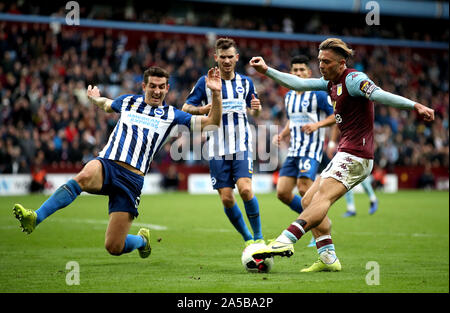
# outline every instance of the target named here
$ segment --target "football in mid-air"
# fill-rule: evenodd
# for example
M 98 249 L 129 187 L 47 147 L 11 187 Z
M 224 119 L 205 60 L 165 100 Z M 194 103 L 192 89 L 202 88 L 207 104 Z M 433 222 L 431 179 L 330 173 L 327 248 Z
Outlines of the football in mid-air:
M 252 256 L 253 253 L 265 247 L 266 245 L 262 243 L 255 243 L 246 247 L 243 251 L 241 259 L 242 263 L 244 267 L 248 272 L 261 273 L 268 273 L 272 269 L 274 262 L 273 257 L 267 258 L 265 260 L 261 259 L 254 259 Z

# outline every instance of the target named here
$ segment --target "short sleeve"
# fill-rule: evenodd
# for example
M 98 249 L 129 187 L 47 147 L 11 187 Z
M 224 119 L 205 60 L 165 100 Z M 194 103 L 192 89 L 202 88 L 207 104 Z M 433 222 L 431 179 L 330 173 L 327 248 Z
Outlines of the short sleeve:
M 328 116 L 332 114 L 333 114 L 334 110 L 333 109 L 333 105 L 332 105 L 330 96 L 325 92 L 318 91 L 317 94 L 318 105 L 319 109 L 323 110 L 327 115 Z
M 124 99 L 133 95 L 124 94 L 126 95 L 122 95 L 113 100 L 111 107 L 115 112 L 120 113 L 121 113 L 123 106 Z
M 206 94 L 206 85 L 205 76 L 202 76 L 197 82 L 196 84 L 191 91 L 186 100 L 185 103 L 192 105 L 197 106 L 203 105 L 207 101 Z
M 175 123 L 178 125 L 184 125 L 190 129 L 191 127 L 191 121 L 192 115 L 186 112 L 176 109 L 175 110 Z

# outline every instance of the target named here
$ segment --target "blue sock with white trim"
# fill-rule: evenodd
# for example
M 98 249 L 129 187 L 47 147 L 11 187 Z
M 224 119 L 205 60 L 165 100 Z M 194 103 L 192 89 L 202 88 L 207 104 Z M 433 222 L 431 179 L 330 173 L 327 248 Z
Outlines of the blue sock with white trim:
M 235 228 L 243 237 L 245 241 L 247 241 L 253 239 L 253 237 L 248 228 L 246 224 L 240 209 L 239 208 L 236 202 L 232 208 L 224 208 L 224 211 L 230 221 Z
M 81 192 L 81 188 L 75 180 L 71 179 L 65 184 L 59 187 L 41 206 L 36 212 L 37 216 L 36 225 L 40 223 L 46 218 L 58 210 L 65 207 L 74 201 Z

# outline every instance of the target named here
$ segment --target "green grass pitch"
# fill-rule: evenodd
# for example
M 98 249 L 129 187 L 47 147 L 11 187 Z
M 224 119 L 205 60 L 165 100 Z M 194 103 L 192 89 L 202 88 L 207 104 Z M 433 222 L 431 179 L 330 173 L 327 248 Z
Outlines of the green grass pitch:
M 240 261 L 244 242 L 227 220 L 217 195 L 191 195 L 184 193 L 175 193 L 143 196 L 139 207 L 140 215 L 131 228 L 131 233 L 136 233 L 143 224 L 151 224 L 152 255 L 147 259 L 139 258 L 137 251 L 117 257 L 109 255 L 104 248 L 104 235 L 108 219 L 107 210 L 108 198 L 101 196 L 81 196 L 69 206 L 48 218 L 30 235 L 21 232 L 12 213 L 13 204 L 17 202 L 36 210 L 47 197 L 40 195 L 0 198 L 0 292 L 124 292 L 167 293 L 398 293 L 449 293 L 449 205 L 448 192 L 426 191 L 402 191 L 396 194 L 379 194 L 379 211 L 372 216 L 368 215 L 368 197 L 364 194 L 356 194 L 357 217 L 343 218 L 346 200 L 340 199 L 330 210 L 329 215 L 333 223 L 333 240 L 344 270 L 338 273 L 300 273 L 300 269 L 313 263 L 317 258 L 316 248 L 306 248 L 311 235 L 307 234 L 295 246 L 296 252 L 292 258 L 275 258 L 275 266 L 269 274 L 254 274 L 245 272 Z M 298 216 L 278 201 L 275 194 L 258 195 L 265 239 L 274 238 Z M 67 285 L 66 279 L 73 268 L 65 269 L 70 260 L 79 263 L 79 285 Z M 376 262 L 379 271 L 378 284 L 367 284 L 375 278 L 372 267 L 365 267 Z M 243 211 L 243 201 L 238 197 L 238 203 Z

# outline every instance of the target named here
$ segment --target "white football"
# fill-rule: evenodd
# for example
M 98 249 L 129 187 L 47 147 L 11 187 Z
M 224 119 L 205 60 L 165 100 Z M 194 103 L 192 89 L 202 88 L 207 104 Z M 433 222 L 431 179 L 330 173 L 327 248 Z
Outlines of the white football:
M 252 256 L 253 253 L 267 246 L 261 243 L 256 243 L 248 246 L 244 249 L 242 255 L 241 260 L 244 267 L 248 272 L 261 273 L 267 273 L 272 269 L 274 262 L 273 257 L 267 258 L 265 260 L 259 259 L 254 259 Z

